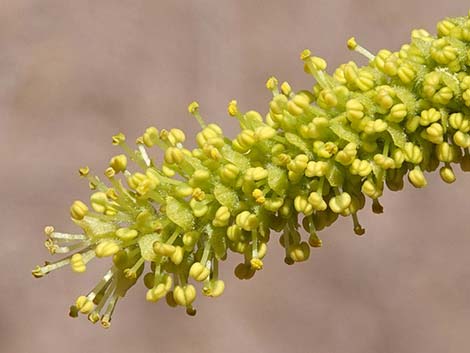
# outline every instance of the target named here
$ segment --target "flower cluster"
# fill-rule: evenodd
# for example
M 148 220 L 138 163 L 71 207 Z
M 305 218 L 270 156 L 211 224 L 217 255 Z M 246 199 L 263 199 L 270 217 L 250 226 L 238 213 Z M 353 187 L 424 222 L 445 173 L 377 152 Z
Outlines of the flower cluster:
M 281 84 L 272 76 L 265 85 L 273 94 L 266 117 L 255 111 L 241 112 L 235 100 L 228 104 L 228 114 L 239 121 L 241 132 L 233 139 L 228 139 L 218 125 L 205 123 L 195 101 L 187 108 L 199 123 L 202 129 L 196 136 L 197 148 L 190 150 L 184 147 L 185 135 L 180 129 L 160 130 L 151 126 L 136 141 L 136 149 L 129 146 L 122 132 L 113 137 L 113 144 L 121 148 L 123 153 L 112 157 L 104 174 L 106 182 L 91 174 L 88 168 L 80 168 L 80 175 L 88 180 L 92 192 L 88 205 L 81 201 L 73 202 L 70 212 L 73 222 L 83 230 L 82 234 L 61 233 L 49 226 L 45 229 L 47 249 L 53 254 L 68 254 L 62 259 L 33 269 L 34 277 L 41 277 L 58 268 L 69 265 L 74 272 L 83 273 L 91 259 L 107 257 L 111 259 L 111 268 L 88 294 L 79 297 L 70 309 L 70 316 L 84 315 L 108 328 L 117 302 L 136 282 L 141 275 L 147 288 L 146 300 L 154 302 L 164 299 L 171 306 L 182 306 L 190 316 L 196 314 L 194 303 L 198 281 L 203 295 L 216 298 L 224 292 L 224 282 L 218 277 L 219 262 L 225 260 L 230 251 L 243 255 L 243 260 L 233 271 L 239 279 L 250 279 L 262 267 L 271 231 L 280 232 L 279 242 L 285 250 L 285 263 L 290 264 L 307 260 L 312 248 L 322 247 L 317 232 L 330 225 L 340 216 L 351 217 L 354 231 L 358 235 L 365 233 L 356 214 L 364 207 L 366 197 L 372 199 L 372 210 L 377 213 L 384 211 L 379 201 L 385 186 L 394 191 L 403 189 L 405 176 L 417 189 L 426 186 L 425 173 L 438 170 L 443 182 L 451 183 L 455 181 L 454 166 L 458 163 L 464 172 L 470 170 L 470 14 L 466 17 L 445 19 L 437 24 L 437 37 L 421 29 L 412 31 L 410 43 L 393 52 L 384 49 L 373 55 L 351 38 L 347 46 L 369 58 L 368 66 L 359 67 L 352 61 L 342 65 L 331 75 L 326 72 L 326 62 L 305 49 L 301 54 L 305 72 L 313 76 L 316 82 L 312 90 L 294 91 L 286 81 Z M 155 147 L 163 151 L 165 161 L 158 166 L 149 155 L 149 149 Z M 300 231 L 301 226 L 307 231 L 307 237 Z

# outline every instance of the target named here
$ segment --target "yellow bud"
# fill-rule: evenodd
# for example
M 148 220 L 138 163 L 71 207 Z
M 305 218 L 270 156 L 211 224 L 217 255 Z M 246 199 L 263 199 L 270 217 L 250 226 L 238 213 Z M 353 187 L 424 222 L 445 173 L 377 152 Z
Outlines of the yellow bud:
M 97 257 L 106 257 L 111 256 L 117 253 L 120 249 L 119 245 L 115 242 L 110 240 L 104 240 L 99 243 L 95 248 L 95 253 Z
M 193 278 L 195 280 L 201 282 L 207 279 L 210 273 L 209 269 L 199 262 L 194 262 L 196 263 L 193 263 L 189 271 L 189 276 Z
M 70 213 L 72 218 L 75 220 L 80 220 L 84 218 L 88 212 L 88 207 L 82 202 L 78 200 L 74 201 L 70 209 Z
M 84 261 L 83 262 L 83 257 L 80 253 L 76 253 L 71 257 L 70 264 L 73 271 L 77 273 L 82 273 L 86 271 L 86 265 Z

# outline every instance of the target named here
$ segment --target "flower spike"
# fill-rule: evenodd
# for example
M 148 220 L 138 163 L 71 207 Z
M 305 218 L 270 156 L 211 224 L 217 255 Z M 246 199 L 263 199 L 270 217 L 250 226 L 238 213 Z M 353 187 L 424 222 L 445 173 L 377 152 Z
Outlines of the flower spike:
M 438 170 L 442 180 L 450 184 L 455 181 L 455 165 L 470 171 L 470 17 L 446 18 L 437 24 L 437 37 L 421 29 L 412 31 L 411 42 L 395 52 L 382 49 L 375 55 L 358 45 L 353 37 L 348 42 L 348 47 L 370 59 L 368 65 L 360 67 L 352 61 L 342 65 L 330 75 L 326 72 L 327 62 L 305 49 L 301 54 L 304 70 L 317 81 L 312 89 L 295 91 L 286 81 L 281 84 L 273 76 L 265 82 L 272 95 L 265 117 L 255 111 L 242 112 L 234 99 L 228 104 L 227 113 L 238 120 L 241 130 L 233 140 L 226 137 L 219 125 L 206 123 L 201 116 L 197 102 L 190 103 L 188 110 L 202 127 L 195 137 L 198 146 L 193 151 L 184 147 L 186 136 L 181 130 L 150 127 L 137 139 L 135 148 L 128 144 L 123 133 L 113 136 L 112 141 L 120 150 L 110 161 L 105 172 L 106 182 L 92 174 L 88 167 L 79 168 L 79 174 L 88 181 L 92 192 L 89 204 L 78 199 L 71 204 L 70 213 L 72 221 L 82 229 L 82 234 L 62 233 L 49 226 L 45 228 L 45 245 L 51 254 L 61 254 L 61 259 L 35 268 L 31 273 L 38 278 L 69 264 L 75 273 L 83 273 L 94 259 L 111 262 L 109 270 L 88 294 L 79 296 L 70 309 L 70 316 L 87 315 L 90 321 L 108 328 L 117 304 L 141 276 L 147 288 L 146 298 L 150 303 L 164 299 L 171 307 L 182 306 L 190 316 L 196 315 L 195 302 L 198 291 L 209 297 L 218 297 L 225 291 L 225 282 L 219 278 L 219 265 L 232 253 L 239 253 L 243 259 L 234 270 L 236 277 L 248 280 L 264 267 L 263 260 L 271 237 L 276 237 L 284 250 L 286 265 L 306 261 L 314 250 L 325 244 L 317 233 L 335 222 L 340 216 L 352 218 L 354 233 L 360 236 L 366 233 L 357 216 L 367 197 L 371 199 L 373 213 L 383 213 L 383 207 L 379 201 L 386 185 L 392 191 L 402 190 L 406 178 L 416 189 L 427 186 L 426 174 Z M 148 152 L 154 146 L 163 152 L 163 163 L 159 167 Z

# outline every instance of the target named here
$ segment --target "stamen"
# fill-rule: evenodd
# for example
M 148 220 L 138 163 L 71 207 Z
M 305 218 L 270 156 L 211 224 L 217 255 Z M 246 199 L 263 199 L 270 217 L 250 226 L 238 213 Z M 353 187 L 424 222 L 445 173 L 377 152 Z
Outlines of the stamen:
M 106 285 L 100 292 L 104 292 L 103 296 L 100 298 L 98 303 L 94 310 L 88 315 L 88 319 L 93 323 L 95 323 L 100 320 L 101 317 L 100 312 L 103 307 L 108 300 L 108 299 L 115 291 L 117 285 L 117 281 L 116 278 L 112 278 L 114 279 Z
M 365 229 L 363 228 L 359 222 L 358 217 L 356 212 L 352 212 L 351 215 L 353 220 L 354 230 L 355 234 L 359 236 L 363 235 L 365 233 Z
M 151 164 L 151 161 L 148 155 L 144 145 L 142 144 L 138 144 L 138 148 L 142 158 L 147 166 L 148 168 Z
M 360 54 L 364 56 L 371 61 L 375 59 L 375 56 L 369 51 L 363 47 L 357 44 L 355 37 L 351 37 L 347 42 L 348 49 L 355 51 Z
M 207 124 L 204 121 L 199 112 L 199 104 L 195 101 L 193 101 L 193 102 L 189 104 L 188 109 L 189 113 L 193 115 L 194 116 L 201 127 L 202 129 L 206 128 Z
M 384 209 L 382 205 L 380 203 L 378 199 L 373 199 L 372 210 L 374 213 L 379 214 L 383 213 Z
M 101 325 L 105 328 L 109 328 L 111 324 L 111 317 L 113 313 L 119 297 L 117 294 L 114 294 L 110 300 L 110 301 L 107 307 L 106 311 L 101 320 Z

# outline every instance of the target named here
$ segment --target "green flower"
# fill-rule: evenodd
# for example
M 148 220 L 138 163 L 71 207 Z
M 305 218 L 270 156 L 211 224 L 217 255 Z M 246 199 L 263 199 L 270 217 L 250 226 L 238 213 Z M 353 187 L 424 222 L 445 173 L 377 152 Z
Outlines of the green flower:
M 470 20 L 469 16 L 445 19 L 437 24 L 437 38 L 422 29 L 412 31 L 411 41 L 396 52 L 381 50 L 375 56 L 351 38 L 347 47 L 367 57 L 370 63 L 362 68 L 351 62 L 341 65 L 331 75 L 326 72 L 327 62 L 305 49 L 301 55 L 305 71 L 316 79 L 313 89 L 296 91 L 285 81 L 279 86 L 277 78 L 270 77 L 265 85 L 273 94 L 265 118 L 255 110 L 243 113 L 235 99 L 228 104 L 228 114 L 239 121 L 241 132 L 231 141 L 218 125 L 205 122 L 195 101 L 187 109 L 199 122 L 201 130 L 196 136 L 197 148 L 190 150 L 184 147 L 185 135 L 180 129 L 162 130 L 150 126 L 136 141 L 136 148 L 131 147 L 121 132 L 111 139 L 123 151 L 112 158 L 104 173 L 106 181 L 92 175 L 86 166 L 78 171 L 87 180 L 92 191 L 89 204 L 78 200 L 73 202 L 70 211 L 72 221 L 82 229 L 81 235 L 58 232 L 51 226 L 45 227 L 46 245 L 51 254 L 67 254 L 63 259 L 34 268 L 33 275 L 40 278 L 58 268 L 69 265 L 74 272 L 82 274 L 93 257 L 110 258 L 110 268 L 88 294 L 80 296 L 70 309 L 70 316 L 87 315 L 92 323 L 100 321 L 104 327 L 109 327 L 116 304 L 145 272 L 143 280 L 148 289 L 146 299 L 152 303 L 164 298 L 169 306 L 184 306 L 188 314 L 193 316 L 198 283 L 200 292 L 208 297 L 219 297 L 226 286 L 219 276 L 219 262 L 225 260 L 230 252 L 239 253 L 244 259 L 234 270 L 239 279 L 248 279 L 261 269 L 272 231 L 281 233 L 279 241 L 285 250 L 285 263 L 290 264 L 307 260 L 313 248 L 321 247 L 322 243 L 317 232 L 334 223 L 339 216 L 351 217 L 354 232 L 361 236 L 365 231 L 358 221 L 358 212 L 365 206 L 365 197 L 371 198 L 374 213 L 384 212 L 379 200 L 386 186 L 394 192 L 403 189 L 405 176 L 418 189 L 426 186 L 426 173 L 438 170 L 445 183 L 455 182 L 454 166 L 459 163 L 463 170 L 470 170 Z M 164 157 L 159 166 L 148 155 L 147 148 L 160 148 Z

